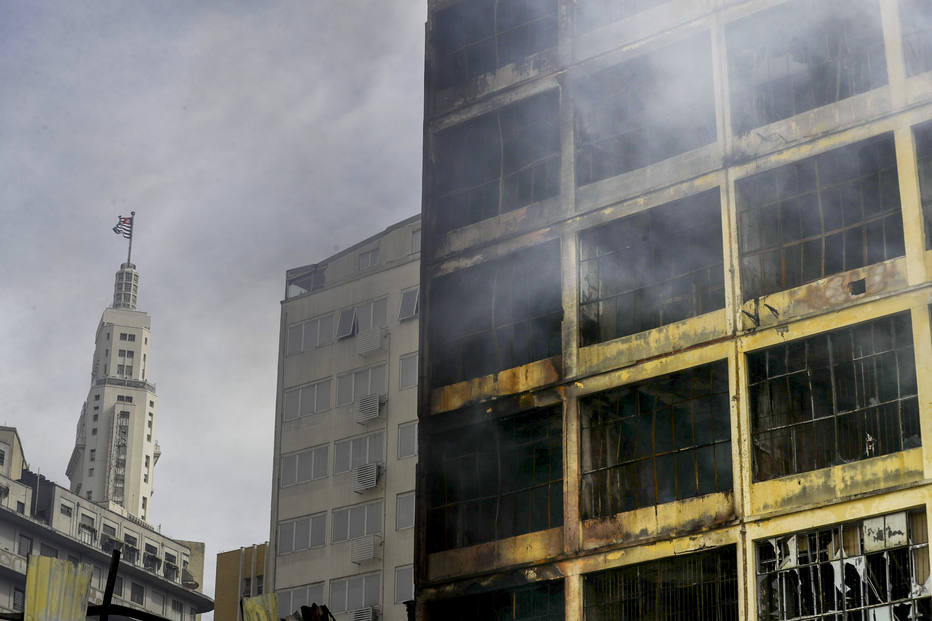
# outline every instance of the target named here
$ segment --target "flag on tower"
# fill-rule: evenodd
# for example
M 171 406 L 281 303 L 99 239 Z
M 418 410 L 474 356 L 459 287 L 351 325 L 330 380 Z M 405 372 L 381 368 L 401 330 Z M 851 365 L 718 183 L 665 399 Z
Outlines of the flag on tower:
M 127 217 L 119 216 L 117 225 L 113 227 L 114 233 L 121 235 L 125 238 L 130 239 L 132 238 L 133 224 L 133 216 Z

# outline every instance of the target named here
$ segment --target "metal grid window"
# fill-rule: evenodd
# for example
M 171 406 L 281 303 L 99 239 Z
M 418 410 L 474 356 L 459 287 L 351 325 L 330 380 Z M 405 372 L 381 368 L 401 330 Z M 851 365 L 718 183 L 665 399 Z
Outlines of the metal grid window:
M 435 278 L 431 284 L 431 320 L 428 325 L 431 382 L 434 386 L 445 385 L 515 367 L 560 354 L 562 350 L 562 318 L 560 247 L 559 239 L 499 259 Z
M 758 615 L 760 619 L 808 620 L 873 619 L 899 620 L 932 618 L 932 600 L 929 589 L 930 572 L 927 523 L 924 510 L 890 514 L 757 541 Z
M 582 435 L 582 519 L 608 516 L 633 509 L 733 489 L 728 374 L 727 362 L 723 360 L 589 396 L 580 400 Z
M 300 417 L 325 412 L 331 408 L 331 380 L 327 378 L 306 386 L 289 390 L 284 392 L 283 411 L 283 421 L 293 421 Z
M 912 76 L 932 70 L 932 4 L 925 0 L 900 0 L 900 5 L 903 49 L 906 63 L 907 75 Z
M 580 337 L 583 346 L 629 335 L 723 308 L 725 304 L 720 195 L 717 189 L 653 208 L 580 233 L 579 237 Z
M 428 482 L 429 505 L 427 543 L 429 550 L 436 551 L 462 547 L 560 526 L 563 522 L 562 423 L 561 407 L 551 407 L 508 417 L 487 419 L 471 425 L 459 426 L 431 434 L 428 471 L 435 473 Z
M 745 300 L 798 286 L 837 273 L 905 255 L 893 134 L 884 135 L 839 148 L 739 180 L 736 185 L 738 205 L 742 292 Z
M 465 82 L 474 77 L 522 59 L 534 53 L 557 45 L 557 0 L 466 0 L 436 13 L 431 19 L 431 43 L 435 51 L 437 61 L 433 72 L 436 89 L 443 89 Z
M 932 248 L 932 123 L 926 123 L 914 129 L 917 156 L 922 208 L 924 221 L 925 237 L 925 246 L 927 250 Z
M 888 83 L 881 18 L 877 0 L 795 0 L 752 15 L 729 25 L 726 29 L 734 132 L 740 133 L 880 87 Z
M 430 618 L 457 621 L 494 620 L 499 621 L 562 621 L 565 617 L 565 599 L 564 584 L 562 580 L 534 584 L 528 586 L 456 598 L 429 604 Z
M 909 311 L 747 354 L 754 480 L 760 481 L 883 455 L 921 445 L 914 351 Z
M 558 120 L 559 96 L 555 90 L 528 98 L 434 134 L 432 222 L 435 233 L 440 234 L 555 196 L 559 193 L 560 145 Z
M 665 3 L 670 0 L 577 0 L 574 11 L 575 19 L 575 30 L 578 35 L 634 15 Z
M 684 555 L 583 575 L 583 600 L 585 621 L 616 621 L 650 619 L 680 619 L 694 621 L 735 621 L 739 620 L 738 605 L 738 574 L 737 551 L 735 546 L 724 546 L 710 551 Z
M 286 487 L 292 485 L 325 478 L 329 475 L 329 444 L 324 444 L 303 451 L 281 456 L 280 487 Z
M 574 94 L 576 137 L 576 183 L 580 186 L 643 167 L 714 142 L 716 138 L 710 33 L 705 32 L 693 38 L 597 72 L 577 83 Z
M 334 474 L 340 474 L 370 463 L 385 463 L 385 435 L 383 430 L 369 434 L 335 442 L 334 447 Z

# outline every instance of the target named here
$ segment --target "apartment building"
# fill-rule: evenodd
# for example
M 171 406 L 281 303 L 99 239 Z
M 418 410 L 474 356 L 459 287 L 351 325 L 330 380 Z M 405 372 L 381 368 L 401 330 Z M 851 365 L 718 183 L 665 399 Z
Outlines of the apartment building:
M 269 549 L 267 542 L 216 554 L 216 564 L 214 621 L 241 621 L 242 615 L 239 604 L 240 598 L 260 596 L 265 592 L 265 572 L 266 560 Z
M 414 476 L 417 457 L 417 374 L 420 224 L 416 215 L 316 264 L 287 271 L 285 298 L 282 302 L 276 416 L 268 585 L 277 592 L 282 616 L 311 603 L 324 603 L 341 619 L 406 619 L 404 602 L 413 599 Z
M 22 612 L 25 606 L 26 570 L 30 555 L 50 556 L 93 566 L 89 603 L 102 604 L 113 548 L 121 548 L 121 557 L 112 602 L 178 621 L 193 621 L 213 609 L 213 601 L 200 591 L 203 580 L 203 545 L 170 538 L 125 511 L 111 511 L 29 470 L 17 430 L 11 427 L 0 427 L 0 576 L 0 612 Z
M 419 466 L 415 558 L 418 619 L 698 619 L 932 619 L 929 553 L 932 459 L 932 3 L 921 0 L 429 0 L 425 101 Z

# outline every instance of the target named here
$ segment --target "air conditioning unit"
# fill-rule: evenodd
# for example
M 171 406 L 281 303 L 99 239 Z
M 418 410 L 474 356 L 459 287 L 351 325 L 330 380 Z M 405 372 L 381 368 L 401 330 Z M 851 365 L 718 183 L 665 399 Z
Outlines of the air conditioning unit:
M 357 609 L 350 612 L 350 619 L 353 621 L 376 621 L 379 617 L 377 607 L 366 607 L 368 608 Z
M 370 394 L 359 398 L 356 404 L 355 421 L 360 424 L 365 424 L 378 418 L 381 413 L 381 406 L 384 400 L 382 396 L 378 394 Z
M 381 538 L 376 535 L 370 535 L 351 541 L 351 562 L 355 564 L 360 564 L 367 561 L 378 559 L 381 546 Z
M 381 327 L 361 332 L 357 335 L 356 344 L 357 354 L 363 356 L 367 356 L 385 351 L 385 344 L 387 333 L 387 328 Z
M 374 489 L 378 484 L 381 467 L 381 464 L 375 463 L 361 465 L 353 471 L 353 491 L 357 493 L 361 493 L 368 490 Z

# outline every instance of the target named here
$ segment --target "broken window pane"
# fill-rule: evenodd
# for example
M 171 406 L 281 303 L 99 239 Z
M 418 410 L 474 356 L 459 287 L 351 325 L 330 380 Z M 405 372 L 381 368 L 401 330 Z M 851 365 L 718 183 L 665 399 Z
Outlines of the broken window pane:
M 560 248 L 559 239 L 502 258 L 435 278 L 431 286 L 431 320 L 429 324 L 429 356 L 433 386 L 440 386 L 522 365 L 560 354 L 562 347 L 562 314 Z
M 736 184 L 739 215 L 739 238 L 742 289 L 745 300 L 795 287 L 832 274 L 861 267 L 905 255 L 893 134 L 884 135 L 836 149 L 739 180 Z
M 467 596 L 438 601 L 429 605 L 429 618 L 450 621 L 473 621 L 480 620 L 513 621 L 563 621 L 565 612 L 564 585 L 562 580 L 537 583 L 529 586 Z
M 737 549 L 732 544 L 704 552 L 684 555 L 583 575 L 583 600 L 585 621 L 614 621 L 656 619 L 679 619 L 695 621 L 738 621 Z
M 932 618 L 929 578 L 929 560 L 925 511 L 903 512 L 757 541 L 758 619 L 884 619 L 892 621 Z
M 575 32 L 580 34 L 631 16 L 654 7 L 665 3 L 670 0 L 576 0 L 575 9 Z
M 563 494 L 562 471 L 562 410 L 558 406 L 502 418 L 484 418 L 477 423 L 432 433 L 426 446 L 430 447 L 428 462 L 432 475 L 428 485 L 428 547 L 432 552 L 462 547 L 546 529 L 562 525 Z
M 731 90 L 733 126 L 736 133 L 745 133 L 752 129 L 883 86 L 887 81 L 883 35 L 877 0 L 795 0 L 755 14 L 729 25 L 726 32 Z
M 707 192 L 653 208 L 580 233 L 579 239 L 580 305 L 580 337 L 583 346 L 632 334 L 724 308 L 724 279 L 719 189 Z
M 465 0 L 438 12 L 431 19 L 431 43 L 435 51 L 436 65 L 433 72 L 435 89 L 443 89 L 465 82 L 474 77 L 523 59 L 534 53 L 557 46 L 557 0 Z
M 887 454 L 921 446 L 915 367 L 910 315 L 906 312 L 747 354 L 753 457 L 754 481 L 759 481 Z
M 733 489 L 732 470 L 730 414 L 727 364 L 724 360 L 588 396 L 580 400 L 582 432 L 582 518 L 604 517 L 641 507 Z
M 435 199 L 434 227 L 437 233 L 442 233 L 498 215 L 557 195 L 559 191 L 560 143 L 558 120 L 559 97 L 556 90 L 526 99 L 437 133 L 434 138 L 433 188 Z
M 916 127 L 914 131 L 916 146 L 921 197 L 922 208 L 925 226 L 925 239 L 926 249 L 932 249 L 932 123 L 927 123 Z
M 901 21 L 903 48 L 908 76 L 913 76 L 927 71 L 932 70 L 932 4 L 926 0 L 900 0 Z
M 579 81 L 574 92 L 576 157 L 576 183 L 580 186 L 646 166 L 713 142 L 716 137 L 710 35 L 706 32 L 690 39 L 600 71 Z

